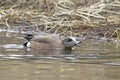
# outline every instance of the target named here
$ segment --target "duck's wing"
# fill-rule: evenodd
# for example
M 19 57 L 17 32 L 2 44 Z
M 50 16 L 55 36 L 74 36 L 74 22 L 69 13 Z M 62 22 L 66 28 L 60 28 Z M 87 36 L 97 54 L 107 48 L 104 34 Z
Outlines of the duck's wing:
M 30 41 L 42 42 L 41 43 L 43 42 L 44 43 L 53 43 L 57 41 L 53 38 L 46 36 L 41 36 L 37 37 L 39 36 L 35 37 Z

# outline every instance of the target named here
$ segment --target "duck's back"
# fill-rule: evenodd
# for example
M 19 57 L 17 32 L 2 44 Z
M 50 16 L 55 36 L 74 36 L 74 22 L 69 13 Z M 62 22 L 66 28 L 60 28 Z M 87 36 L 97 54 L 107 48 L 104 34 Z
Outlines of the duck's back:
M 38 49 L 43 49 L 41 50 L 46 49 L 63 49 L 64 47 L 60 39 L 59 38 L 54 36 L 55 37 L 51 36 L 36 36 L 38 37 L 34 37 L 30 42 L 31 46 L 30 47 Z

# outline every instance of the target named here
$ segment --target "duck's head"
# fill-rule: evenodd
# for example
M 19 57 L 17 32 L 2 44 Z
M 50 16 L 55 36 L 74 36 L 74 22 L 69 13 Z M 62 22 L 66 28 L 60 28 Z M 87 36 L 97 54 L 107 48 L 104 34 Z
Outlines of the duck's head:
M 74 46 L 79 46 L 79 42 L 80 44 L 81 42 L 76 40 L 75 37 L 66 37 L 66 38 L 62 40 L 62 43 L 65 48 L 72 48 Z

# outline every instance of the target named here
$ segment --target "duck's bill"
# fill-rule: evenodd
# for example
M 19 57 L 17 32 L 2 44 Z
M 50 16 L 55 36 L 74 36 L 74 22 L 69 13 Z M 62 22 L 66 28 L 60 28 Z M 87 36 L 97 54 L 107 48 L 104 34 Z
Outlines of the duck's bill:
M 76 41 L 75 46 L 78 46 L 79 48 L 81 41 Z

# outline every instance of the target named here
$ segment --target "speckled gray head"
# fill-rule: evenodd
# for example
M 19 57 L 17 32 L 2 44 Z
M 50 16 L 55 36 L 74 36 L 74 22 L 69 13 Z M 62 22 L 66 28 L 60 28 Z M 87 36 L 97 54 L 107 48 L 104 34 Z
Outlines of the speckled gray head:
M 62 40 L 63 46 L 66 48 L 70 48 L 74 46 L 78 46 L 80 44 L 78 43 L 82 43 L 80 41 L 76 41 L 76 38 L 74 37 L 66 37 L 66 38 Z

